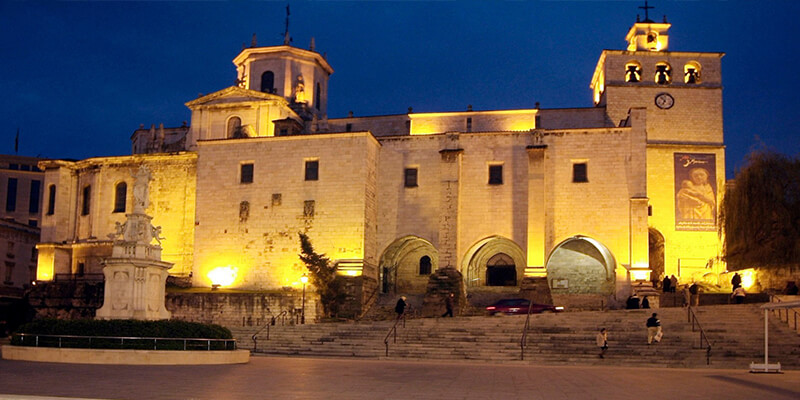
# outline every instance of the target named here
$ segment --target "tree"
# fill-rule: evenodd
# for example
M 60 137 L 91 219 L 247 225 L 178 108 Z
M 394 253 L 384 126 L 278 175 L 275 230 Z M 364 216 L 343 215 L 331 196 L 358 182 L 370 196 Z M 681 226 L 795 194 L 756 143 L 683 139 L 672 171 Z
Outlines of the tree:
M 320 301 L 322 305 L 325 316 L 329 317 L 337 315 L 340 304 L 344 301 L 346 297 L 342 280 L 337 277 L 336 272 L 336 268 L 324 254 L 320 254 L 315 251 L 308 236 L 302 233 L 298 233 L 300 238 L 301 250 L 299 257 L 310 273 L 311 281 L 320 297 Z
M 725 236 L 724 251 L 729 270 L 736 270 L 751 267 L 772 267 L 795 266 L 800 263 L 800 158 L 794 158 L 768 151 L 756 151 L 748 154 L 745 166 L 737 173 L 733 185 L 726 193 L 720 207 L 720 234 Z

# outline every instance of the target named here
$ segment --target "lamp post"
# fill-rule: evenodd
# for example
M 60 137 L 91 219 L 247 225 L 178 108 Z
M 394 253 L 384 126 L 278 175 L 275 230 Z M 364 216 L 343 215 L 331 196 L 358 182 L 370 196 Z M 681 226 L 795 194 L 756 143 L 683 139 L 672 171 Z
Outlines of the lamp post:
M 301 277 L 300 279 L 303 285 L 302 290 L 302 303 L 301 314 L 301 324 L 305 324 L 305 293 L 306 283 L 308 282 L 308 278 L 307 274 L 304 273 Z

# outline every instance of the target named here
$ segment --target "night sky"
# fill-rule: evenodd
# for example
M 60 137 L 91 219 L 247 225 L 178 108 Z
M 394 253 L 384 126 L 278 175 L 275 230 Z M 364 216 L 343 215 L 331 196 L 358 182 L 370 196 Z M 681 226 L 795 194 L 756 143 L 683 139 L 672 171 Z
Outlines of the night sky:
M 234 85 L 235 69 L 231 61 L 256 32 L 259 46 L 282 44 L 286 2 L 0 2 L 0 154 L 14 154 L 14 137 L 20 129 L 19 155 L 81 159 L 87 157 L 130 154 L 130 136 L 140 124 L 178 126 L 191 118 L 185 101 Z M 642 10 L 643 1 L 529 1 L 431 2 L 291 1 L 290 31 L 294 46 L 307 48 L 312 37 L 335 71 L 329 83 L 329 117 L 362 116 L 405 113 L 410 105 L 415 112 L 464 111 L 469 103 L 476 110 L 531 108 L 540 101 L 542 108 L 591 107 L 589 82 L 602 49 L 625 49 L 624 36 Z M 670 50 L 723 52 L 724 121 L 729 179 L 749 151 L 766 147 L 793 156 L 800 155 L 799 30 L 800 1 L 652 1 L 651 19 L 661 21 L 665 13 L 670 24 Z

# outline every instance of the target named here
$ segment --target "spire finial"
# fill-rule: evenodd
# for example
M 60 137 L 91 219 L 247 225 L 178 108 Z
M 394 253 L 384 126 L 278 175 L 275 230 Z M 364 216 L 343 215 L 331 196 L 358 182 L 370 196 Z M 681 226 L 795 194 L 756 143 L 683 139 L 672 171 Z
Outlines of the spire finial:
M 291 37 L 289 33 L 289 25 L 290 7 L 288 3 L 287 2 L 286 11 L 285 29 L 284 38 L 284 45 L 290 45 L 291 41 L 292 41 Z
M 251 47 L 255 48 L 256 46 L 257 48 L 257 40 L 256 33 L 253 33 L 251 41 Z
M 654 9 L 654 7 L 648 5 L 648 0 L 645 0 L 645 4 L 643 7 L 641 6 L 637 8 L 644 9 L 645 14 L 645 18 L 644 22 L 653 22 L 653 21 L 649 19 L 649 9 Z
M 311 51 L 315 51 L 315 41 L 314 37 L 312 37 L 310 43 L 309 50 Z

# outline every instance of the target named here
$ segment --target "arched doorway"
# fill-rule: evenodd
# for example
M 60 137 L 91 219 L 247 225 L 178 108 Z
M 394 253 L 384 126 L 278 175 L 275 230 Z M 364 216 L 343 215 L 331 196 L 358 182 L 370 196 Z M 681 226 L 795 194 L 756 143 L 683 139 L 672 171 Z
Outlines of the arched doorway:
M 407 236 L 396 240 L 387 247 L 381 256 L 379 269 L 380 275 L 381 289 L 382 293 L 424 293 L 431 273 L 438 269 L 438 252 L 430 242 L 417 236 Z
M 516 286 L 522 279 L 526 263 L 525 253 L 516 243 L 506 238 L 498 236 L 493 236 L 479 241 L 468 250 L 462 262 L 462 272 L 465 277 L 466 287 L 505 286 Z
M 567 294 L 613 294 L 615 287 L 615 269 L 616 263 L 612 254 L 603 244 L 591 238 L 583 236 L 574 236 L 563 241 L 557 245 L 551 253 L 546 264 L 547 277 L 552 293 Z
M 503 253 L 498 253 L 491 258 L 487 263 L 486 272 L 486 286 L 517 286 L 516 268 L 513 259 L 509 256 Z
M 664 251 L 665 245 L 665 240 L 662 234 L 657 230 L 653 228 L 649 228 L 649 266 L 651 270 L 651 280 L 655 283 L 663 279 L 665 272 L 665 255 Z

